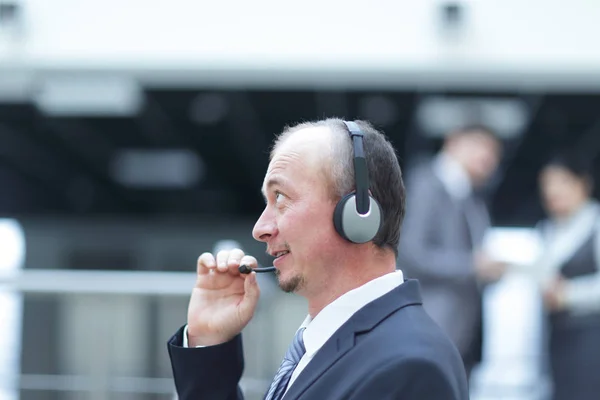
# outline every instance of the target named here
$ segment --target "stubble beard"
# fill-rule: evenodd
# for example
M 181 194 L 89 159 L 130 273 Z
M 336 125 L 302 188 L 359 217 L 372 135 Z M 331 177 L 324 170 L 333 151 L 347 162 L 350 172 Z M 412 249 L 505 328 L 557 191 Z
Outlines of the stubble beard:
M 304 284 L 304 278 L 300 275 L 295 275 L 290 279 L 284 282 L 282 282 L 280 275 L 281 274 L 279 270 L 276 270 L 276 275 L 278 279 L 278 284 L 281 290 L 287 293 L 293 293 L 299 290 Z

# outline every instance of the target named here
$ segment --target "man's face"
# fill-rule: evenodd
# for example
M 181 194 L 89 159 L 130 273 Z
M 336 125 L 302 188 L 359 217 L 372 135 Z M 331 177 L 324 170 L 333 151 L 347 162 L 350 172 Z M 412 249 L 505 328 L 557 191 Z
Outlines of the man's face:
M 336 204 L 331 198 L 323 171 L 323 163 L 327 161 L 330 145 L 330 134 L 327 128 L 309 128 L 294 133 L 279 145 L 269 166 L 263 184 L 266 206 L 253 230 L 254 239 L 267 243 L 267 252 L 276 258 L 273 264 L 276 268 L 280 287 L 287 292 L 296 292 L 306 295 L 319 290 L 327 281 L 327 265 L 334 261 L 342 240 L 335 231 L 333 224 L 333 212 Z
M 501 152 L 501 146 L 495 139 L 483 133 L 473 133 L 456 138 L 456 150 L 461 163 L 470 177 L 473 183 L 477 186 L 484 184 L 491 176 L 495 171 L 500 160 Z
M 540 175 L 539 181 L 541 194 L 545 208 L 553 217 L 565 217 L 576 211 L 589 197 L 589 183 L 583 178 L 577 176 L 566 169 L 558 166 L 549 166 L 544 169 Z

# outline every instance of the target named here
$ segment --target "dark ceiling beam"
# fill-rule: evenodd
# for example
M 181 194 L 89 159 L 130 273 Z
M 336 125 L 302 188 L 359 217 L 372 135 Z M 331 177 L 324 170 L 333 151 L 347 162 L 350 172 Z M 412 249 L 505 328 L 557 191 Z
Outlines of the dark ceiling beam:
M 193 144 L 185 140 L 183 136 L 177 130 L 169 115 L 153 97 L 150 93 L 146 93 L 144 99 L 144 105 L 136 116 L 133 117 L 134 122 L 138 127 L 151 147 L 163 147 L 192 148 Z
M 82 166 L 89 170 L 95 175 L 106 175 L 107 169 L 107 157 L 115 151 L 115 145 L 108 140 L 107 136 L 100 133 L 90 125 L 78 119 L 72 118 L 64 119 L 48 118 L 44 118 L 36 125 L 41 134 L 48 138 L 46 145 L 50 146 L 62 157 L 77 165 Z
M 72 169 L 77 170 L 77 176 L 72 183 L 71 190 L 74 191 L 73 196 L 77 197 L 79 190 L 93 192 L 92 197 L 96 196 L 98 201 L 103 203 L 112 210 L 143 211 L 145 207 L 127 193 L 127 189 L 122 187 L 112 179 L 110 172 L 110 159 L 116 147 L 107 138 L 92 127 L 76 119 L 58 119 L 49 118 L 38 121 L 37 128 L 47 139 L 45 145 L 52 148 L 55 153 L 59 155 L 61 159 L 67 160 Z
M 228 206 L 232 213 L 255 213 L 264 206 L 260 189 L 268 161 L 268 146 L 265 140 L 265 135 L 259 115 L 246 93 L 232 92 L 222 93 L 227 104 L 227 115 L 215 124 L 197 127 L 199 131 L 207 130 L 206 136 L 196 142 L 196 148 L 202 158 L 206 161 L 207 173 L 211 174 L 211 179 L 217 190 L 231 194 Z
M 226 170 L 226 166 L 216 166 L 223 158 L 221 153 L 213 147 L 207 152 L 206 147 L 193 131 L 184 131 L 182 127 L 176 123 L 174 113 L 151 94 L 146 92 L 144 106 L 134 118 L 134 122 L 150 148 L 156 149 L 181 149 L 195 152 L 203 165 L 199 166 L 206 174 L 223 174 Z M 205 175 L 198 183 L 186 188 L 166 191 L 161 191 L 155 198 L 155 211 L 172 213 L 221 212 L 235 212 L 236 208 L 234 202 L 235 194 L 229 194 L 219 188 L 214 188 L 207 184 L 208 179 Z M 217 182 L 228 182 L 229 178 L 216 179 Z M 189 110 L 183 110 L 185 116 Z
M 528 105 L 528 120 L 522 129 L 521 135 L 505 144 L 502 159 L 497 171 L 488 188 L 488 195 L 495 224 L 506 226 L 533 226 L 542 216 L 542 211 L 536 187 L 537 164 L 540 157 L 537 155 L 545 156 L 547 150 L 539 140 L 549 139 L 550 134 L 544 128 L 544 116 L 547 112 L 548 98 L 544 96 L 527 96 L 520 98 Z M 538 135 L 540 129 L 544 130 L 544 135 Z M 556 115 L 561 119 L 564 115 Z
M 600 152 L 600 118 L 596 118 L 591 125 L 579 138 L 574 145 L 574 151 L 585 160 L 591 162 L 597 159 Z
M 498 167 L 488 187 L 488 194 L 492 199 L 498 191 L 500 187 L 505 181 L 508 171 L 513 165 L 519 153 L 531 130 L 532 125 L 536 119 L 545 99 L 543 95 L 528 95 L 521 98 L 527 105 L 528 109 L 528 122 L 523 126 L 522 130 L 516 139 L 504 142 L 503 147 L 503 153 Z
M 31 141 L 20 131 L 4 123 L 0 123 L 0 158 L 2 162 L 23 177 L 37 186 L 41 187 L 48 193 L 55 197 L 64 198 L 68 188 L 68 177 L 73 176 L 73 170 L 63 162 L 55 157 L 41 146 Z
M 350 118 L 349 111 L 350 113 L 348 93 L 340 91 L 327 91 L 319 90 L 315 92 L 315 106 L 317 114 L 317 119 L 333 117 L 344 118 Z
M 423 93 L 417 92 L 414 96 L 408 124 L 403 136 L 404 136 L 404 170 L 405 175 L 411 171 L 414 165 L 418 163 L 424 157 L 432 156 L 434 148 L 431 140 L 422 134 L 419 124 L 419 120 L 417 111 L 419 105 L 426 96 Z
M 230 115 L 226 120 L 227 125 L 232 134 L 228 139 L 231 144 L 231 148 L 238 159 L 239 171 L 239 176 L 238 181 L 243 184 L 259 182 L 260 185 L 264 177 L 266 167 L 268 163 L 268 148 L 269 144 L 265 139 L 266 135 L 259 114 L 253 105 L 247 93 L 241 92 L 233 92 L 226 95 L 230 106 Z M 253 190 L 260 191 L 260 186 L 251 188 Z
M 66 211 L 69 207 L 65 207 L 65 203 L 63 193 L 59 193 L 55 188 L 48 187 L 36 177 L 31 176 L 27 172 L 22 170 L 19 166 L 4 158 L 0 157 L 0 184 L 2 189 L 0 192 L 0 216 L 13 216 L 30 214 L 49 213 L 56 213 Z

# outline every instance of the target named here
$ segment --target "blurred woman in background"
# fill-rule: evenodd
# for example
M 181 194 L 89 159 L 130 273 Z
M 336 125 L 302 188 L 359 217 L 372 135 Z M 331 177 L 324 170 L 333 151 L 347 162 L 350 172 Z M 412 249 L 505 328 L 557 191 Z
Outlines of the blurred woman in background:
M 592 198 L 593 181 L 586 164 L 579 159 L 557 158 L 545 165 L 539 176 L 539 181 L 543 203 L 548 215 L 547 219 L 540 222 L 539 229 L 545 246 L 539 265 L 541 277 L 544 305 L 547 312 L 549 332 L 549 359 L 554 389 L 554 400 L 596 400 L 600 398 L 600 212 L 600 204 Z

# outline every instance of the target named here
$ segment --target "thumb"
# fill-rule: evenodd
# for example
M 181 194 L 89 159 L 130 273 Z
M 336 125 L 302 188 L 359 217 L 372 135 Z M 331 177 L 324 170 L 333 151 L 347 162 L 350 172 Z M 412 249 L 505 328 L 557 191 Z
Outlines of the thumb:
M 251 272 L 246 278 L 244 284 L 244 289 L 245 293 L 241 304 L 242 312 L 245 314 L 253 314 L 254 310 L 255 309 L 260 295 L 260 290 L 256 278 L 256 272 Z

